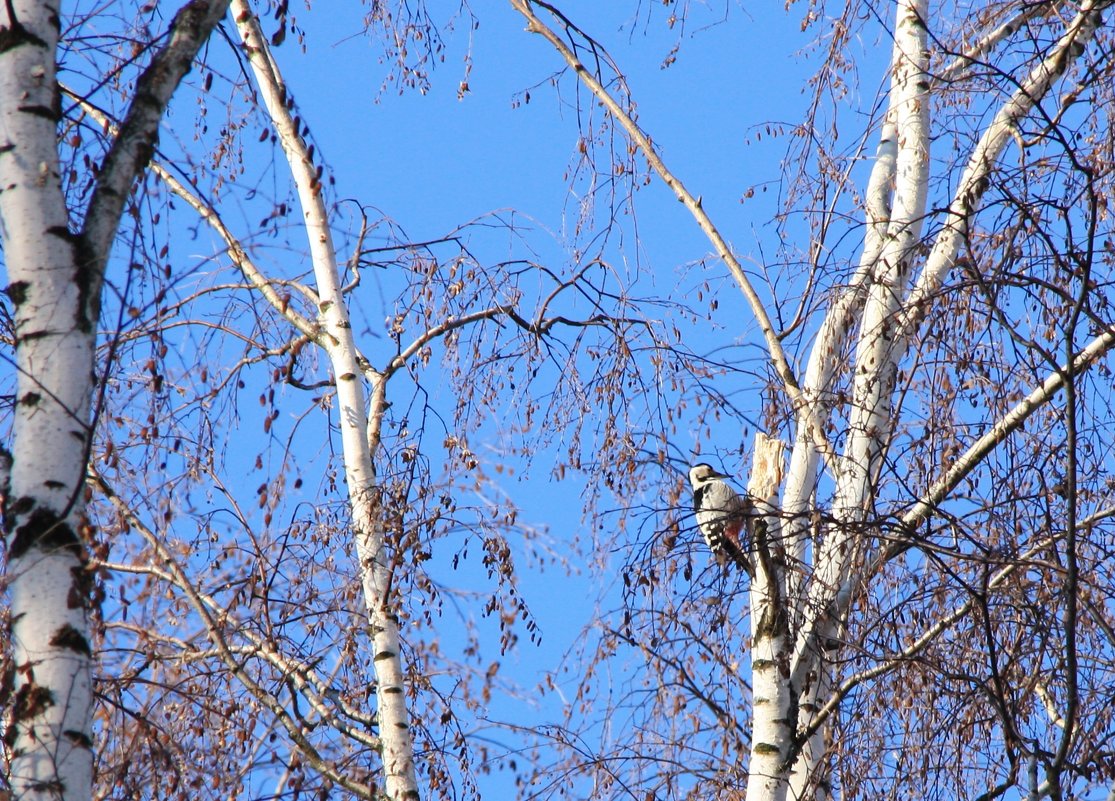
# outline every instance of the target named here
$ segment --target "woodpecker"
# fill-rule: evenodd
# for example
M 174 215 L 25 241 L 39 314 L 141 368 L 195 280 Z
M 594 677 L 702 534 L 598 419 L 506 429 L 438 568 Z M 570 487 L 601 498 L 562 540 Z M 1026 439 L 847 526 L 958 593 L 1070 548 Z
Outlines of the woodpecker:
M 752 570 L 748 552 L 749 544 L 747 524 L 752 505 L 724 480 L 730 477 L 719 472 L 705 462 L 693 466 L 689 471 L 689 478 L 694 494 L 694 509 L 698 524 L 706 542 L 720 566 L 733 561 L 751 575 Z

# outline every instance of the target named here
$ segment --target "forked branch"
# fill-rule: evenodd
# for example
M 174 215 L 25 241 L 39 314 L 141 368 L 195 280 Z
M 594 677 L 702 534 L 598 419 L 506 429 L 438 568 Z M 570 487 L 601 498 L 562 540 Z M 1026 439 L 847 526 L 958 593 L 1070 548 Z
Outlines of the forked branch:
M 230 0 L 193 0 L 184 5 L 173 18 L 167 34 L 167 42 L 155 55 L 137 81 L 133 98 L 99 171 L 82 229 L 83 257 L 91 263 L 84 265 L 99 282 L 131 185 L 147 165 L 155 151 L 160 123 L 172 96 L 183 78 L 191 68 L 199 50 L 226 12 Z
M 538 6 L 556 14 L 549 4 L 535 0 L 511 0 L 512 6 L 528 20 L 528 32 L 540 34 L 554 47 L 580 80 L 604 106 L 642 153 L 652 168 L 685 206 L 712 244 L 717 254 L 728 268 L 748 303 L 764 337 L 771 360 L 791 399 L 797 404 L 802 398 L 799 386 L 765 306 L 727 242 L 702 206 L 700 197 L 695 197 L 669 169 L 655 148 L 650 138 L 557 33 L 540 19 L 534 11 L 533 6 Z

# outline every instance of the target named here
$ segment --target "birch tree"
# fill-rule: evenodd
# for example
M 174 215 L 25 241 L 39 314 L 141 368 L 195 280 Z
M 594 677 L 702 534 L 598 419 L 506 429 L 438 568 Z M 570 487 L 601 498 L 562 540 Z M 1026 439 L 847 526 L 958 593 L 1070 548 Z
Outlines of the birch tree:
M 268 275 L 251 257 L 239 238 L 226 227 L 215 208 L 160 167 L 156 171 L 173 194 L 185 200 L 222 238 L 229 256 L 254 291 L 290 326 L 298 339 L 319 347 L 327 359 L 335 397 L 352 542 L 372 642 L 363 656 L 374 672 L 376 737 L 368 740 L 341 728 L 338 732 L 377 752 L 381 769 L 363 786 L 338 765 L 328 764 L 306 740 L 293 736 L 295 749 L 312 758 L 323 777 L 360 797 L 378 797 L 380 782 L 388 799 L 420 798 L 413 714 L 408 708 L 423 681 L 405 661 L 398 628 L 410 604 L 401 586 L 429 584 L 410 562 L 422 550 L 417 541 L 408 542 L 397 528 L 417 525 L 406 520 L 423 510 L 406 486 L 393 488 L 379 476 L 375 463 L 397 455 L 384 453 L 383 430 L 389 423 L 388 387 L 401 383 L 401 374 L 429 361 L 432 345 L 443 345 L 455 351 L 467 342 L 481 342 L 492 328 L 510 328 L 516 335 L 504 334 L 477 359 L 510 359 L 529 368 L 540 348 L 566 330 L 600 329 L 605 338 L 622 338 L 624 331 L 641 323 L 615 315 L 565 316 L 557 313 L 568 292 L 597 293 L 576 274 L 548 288 L 533 311 L 528 304 L 539 299 L 522 295 L 514 277 L 501 289 L 498 268 L 471 269 L 459 261 L 443 276 L 444 266 L 419 260 L 413 267 L 441 283 L 439 298 L 426 283 L 413 288 L 420 329 L 409 343 L 402 339 L 409 322 L 403 313 L 390 322 L 394 345 L 386 355 L 364 351 L 354 338 L 347 295 L 357 287 L 365 230 L 362 226 L 347 264 L 351 280 L 346 287 L 333 239 L 337 211 L 326 204 L 322 165 L 316 164 L 306 122 L 297 118 L 293 93 L 287 88 L 254 9 L 246 0 L 232 0 L 231 11 L 267 119 L 283 151 L 301 211 L 307 250 L 313 266 L 313 285 L 293 284 L 314 312 L 304 314 L 288 292 L 276 291 L 288 280 Z M 510 612 L 501 610 L 501 628 L 518 617 L 533 631 L 525 605 L 515 597 L 515 573 L 498 526 L 484 525 L 485 566 L 509 588 Z M 475 424 L 467 403 L 462 403 L 461 433 L 451 434 L 445 445 L 469 472 L 477 467 L 464 433 Z M 453 371 L 465 401 L 474 392 L 484 406 L 500 399 L 473 370 Z M 458 772 L 427 760 L 423 773 L 430 790 L 459 782 Z M 457 511 L 453 496 L 441 495 L 431 527 L 439 515 Z M 323 706 L 319 687 L 303 687 L 317 709 Z M 404 464 L 420 457 L 409 445 L 401 453 Z M 441 726 L 454 722 L 452 707 L 441 715 Z M 294 736 L 293 723 L 285 713 L 280 719 Z M 496 662 L 488 663 L 489 681 Z M 499 608 L 494 597 L 488 611 Z
M 505 384 L 552 372 L 585 404 L 581 380 L 611 384 L 625 359 L 594 356 L 646 323 L 611 295 L 609 268 L 596 261 L 552 268 L 525 258 L 483 264 L 467 250 L 468 226 L 434 242 L 412 244 L 367 211 L 367 201 L 340 203 L 295 92 L 282 77 L 275 48 L 299 27 L 286 3 L 268 7 L 268 36 L 252 3 L 233 2 L 229 18 L 239 41 L 228 49 L 214 44 L 182 100 L 195 104 L 194 143 L 165 142 L 130 197 L 120 238 L 130 245 L 126 262 L 110 263 L 95 428 L 87 440 L 89 513 L 101 534 L 89 541 L 90 595 L 109 599 L 103 616 L 93 612 L 97 728 L 84 744 L 95 752 L 97 794 L 103 797 L 227 798 L 268 788 L 274 795 L 340 791 L 352 797 L 400 799 L 475 789 L 478 777 L 493 770 L 481 745 L 488 702 L 494 690 L 520 700 L 520 689 L 499 673 L 500 661 L 519 642 L 540 636 L 519 588 L 512 548 L 544 541 L 541 532 L 516 519 L 514 504 L 499 499 L 471 440 L 486 418 L 507 412 Z M 124 138 L 129 119 L 115 94 L 137 49 L 90 53 L 89 91 L 67 85 L 64 132 L 69 194 L 79 196 L 92 179 L 88 154 Z M 391 48 L 411 36 L 418 63 L 399 55 L 403 82 L 418 81 L 438 31 L 402 10 Z M 129 16 L 99 15 L 92 21 L 123 33 L 143 28 L 158 11 L 146 3 Z M 244 163 L 282 177 L 273 196 L 245 177 Z M 249 385 L 265 410 L 248 434 L 240 424 Z M 584 375 L 551 367 L 591 350 L 594 367 Z M 454 387 L 454 406 L 439 409 L 427 398 L 438 385 Z M 459 568 L 483 589 L 457 589 L 449 580 Z M 562 407 L 553 424 L 575 432 L 577 414 Z M 514 243 L 514 223 L 485 220 L 475 228 L 496 228 Z M 388 298 L 370 317 L 369 284 Z M 516 413 L 536 415 L 541 401 L 530 395 Z M 228 212 L 241 206 L 264 218 L 260 225 Z M 274 155 L 250 161 L 247 142 Z M 473 616 L 491 619 L 492 632 L 481 634 Z M 307 273 L 287 253 L 306 253 Z M 264 476 L 254 492 L 242 476 Z
M 553 4 L 512 0 L 530 32 L 548 44 L 704 232 L 736 288 L 753 321 L 769 368 L 768 420 L 793 421 L 765 432 L 788 439 L 788 460 L 763 436 L 756 442 L 750 487 L 761 508 L 749 595 L 750 635 L 740 623 L 740 598 L 710 599 L 712 622 L 701 621 L 694 589 L 671 603 L 661 598 L 679 580 L 669 561 L 629 564 L 649 594 L 631 590 L 621 623 L 605 630 L 597 660 L 626 645 L 644 655 L 655 713 L 633 704 L 629 734 L 580 764 L 613 792 L 758 799 L 913 796 L 1062 798 L 1111 783 L 1108 737 L 1112 708 L 1103 689 L 1111 664 L 1110 576 L 1103 566 L 1111 504 L 1109 459 L 1094 456 L 1111 421 L 1106 397 L 1107 355 L 1115 342 L 1109 311 L 1110 124 L 1105 3 L 982 4 L 977 8 L 899 1 L 877 10 L 892 45 L 887 92 L 874 127 L 877 149 L 862 192 L 849 185 L 850 164 L 813 118 L 800 128 L 801 188 L 817 238 L 800 247 L 812 297 L 801 300 L 755 282 L 772 273 L 745 269 L 726 236 L 637 120 L 621 69 L 596 40 Z M 853 10 L 809 4 L 805 26 L 825 19 L 829 61 L 814 83 L 818 99 L 844 79 L 842 48 L 864 31 Z M 831 277 L 834 211 L 846 192 L 856 198 L 862 242 L 854 270 Z M 683 3 L 668 19 L 671 25 L 693 10 Z M 664 560 L 677 539 L 670 533 L 659 547 Z M 801 357 L 786 347 L 801 340 Z
M 83 208 L 68 208 L 63 190 L 56 133 L 62 100 L 56 76 L 55 55 L 59 43 L 60 9 L 46 2 L 7 2 L 0 18 L 0 225 L 12 307 L 17 385 L 10 458 L 6 454 L 3 487 L 11 652 L 5 678 L 7 777 L 14 798 L 89 798 L 92 784 L 92 736 L 90 662 L 93 648 L 88 616 L 95 603 L 87 570 L 92 531 L 85 512 L 84 474 L 89 452 L 96 337 L 104 269 L 126 199 L 156 145 L 161 118 L 172 95 L 228 4 L 193 1 L 181 7 L 138 81 L 128 112 L 101 165 L 91 197 Z

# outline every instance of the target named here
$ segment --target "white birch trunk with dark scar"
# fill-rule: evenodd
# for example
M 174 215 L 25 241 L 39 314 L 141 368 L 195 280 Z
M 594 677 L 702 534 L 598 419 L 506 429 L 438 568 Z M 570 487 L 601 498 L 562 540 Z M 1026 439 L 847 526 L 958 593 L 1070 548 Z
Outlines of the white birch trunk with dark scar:
M 92 785 L 90 639 L 87 611 L 85 528 L 83 490 L 97 313 L 90 277 L 79 266 L 77 239 L 72 235 L 60 181 L 56 139 L 58 112 L 54 62 L 59 30 L 58 11 L 41 3 L 25 1 L 0 9 L 0 227 L 14 319 L 17 391 L 12 448 L 12 468 L 4 512 L 11 600 L 12 695 L 4 700 L 6 735 L 10 750 L 9 780 L 16 799 L 88 799 Z
M 792 649 L 782 577 L 785 567 L 781 549 L 781 520 L 777 512 L 777 494 L 783 478 L 783 443 L 760 433 L 756 436 L 748 493 L 755 505 L 753 541 L 755 571 L 750 588 L 752 647 L 753 716 L 747 799 L 785 799 L 787 787 L 783 766 L 788 760 L 795 731 L 796 707 L 785 678 Z
M 151 157 L 165 106 L 228 5 L 226 0 L 193 0 L 178 9 L 162 46 L 136 82 L 135 97 L 103 162 L 79 234 L 73 233 L 60 177 L 56 135 L 60 109 L 55 63 L 60 21 L 58 5 L 31 0 L 12 0 L 0 6 L 0 227 L 14 319 L 17 394 L 13 425 L 10 472 L 0 484 L 4 497 L 4 532 L 7 539 L 13 675 L 4 678 L 12 694 L 3 700 L 10 788 L 15 799 L 90 799 L 93 781 L 91 666 L 92 650 L 87 612 L 92 601 L 86 547 L 92 534 L 85 515 L 84 492 L 90 434 L 97 325 L 104 269 L 129 190 Z

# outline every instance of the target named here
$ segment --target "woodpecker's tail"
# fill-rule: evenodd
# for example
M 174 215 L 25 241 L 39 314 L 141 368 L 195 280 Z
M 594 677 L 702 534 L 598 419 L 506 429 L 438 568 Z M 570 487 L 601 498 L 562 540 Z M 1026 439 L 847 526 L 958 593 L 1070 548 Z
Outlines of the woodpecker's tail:
M 717 555 L 718 563 L 723 565 L 730 561 L 742 568 L 750 576 L 754 575 L 749 553 L 741 544 L 740 535 L 740 527 L 733 526 L 726 529 L 720 539 Z

